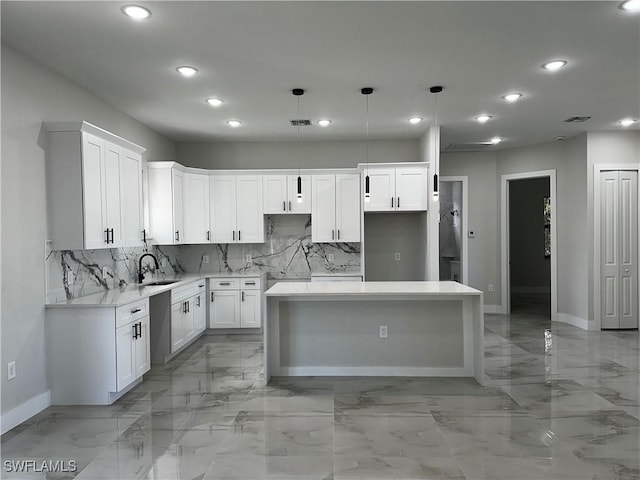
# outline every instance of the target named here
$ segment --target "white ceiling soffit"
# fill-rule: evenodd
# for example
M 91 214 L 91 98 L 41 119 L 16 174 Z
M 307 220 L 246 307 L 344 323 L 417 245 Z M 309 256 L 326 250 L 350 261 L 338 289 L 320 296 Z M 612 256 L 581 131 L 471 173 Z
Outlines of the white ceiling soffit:
M 145 22 L 135 22 L 121 14 L 122 2 L 1 2 L 2 40 L 154 129 L 178 141 L 296 141 L 296 128 L 290 125 L 291 118 L 309 118 L 314 124 L 301 130 L 301 140 L 348 140 L 365 138 L 365 103 L 359 88 L 369 85 L 376 90 L 370 97 L 370 138 L 419 138 L 435 120 L 434 98 L 427 88 L 435 84 L 446 87 L 437 99 L 443 144 L 483 142 L 496 135 L 505 139 L 499 148 L 550 141 L 557 136 L 571 136 L 586 130 L 614 130 L 622 117 L 640 117 L 640 15 L 622 11 L 614 1 L 466 2 L 136 2 L 149 8 L 153 15 Z M 539 68 L 545 61 L 560 57 L 570 63 L 560 72 L 550 73 Z M 199 68 L 198 75 L 185 80 L 174 69 L 182 64 Z M 522 100 L 510 105 L 500 97 L 512 91 L 524 93 Z M 299 114 L 291 88 L 304 88 Z M 207 97 L 221 97 L 225 103 L 217 109 L 204 103 Z M 570 116 L 592 116 L 586 124 L 564 123 Z M 233 118 L 243 121 L 241 128 L 230 129 L 224 121 Z M 483 125 L 473 119 L 484 112 L 493 118 Z M 424 122 L 410 126 L 408 117 L 423 116 Z M 333 120 L 325 129 L 316 124 L 321 117 Z

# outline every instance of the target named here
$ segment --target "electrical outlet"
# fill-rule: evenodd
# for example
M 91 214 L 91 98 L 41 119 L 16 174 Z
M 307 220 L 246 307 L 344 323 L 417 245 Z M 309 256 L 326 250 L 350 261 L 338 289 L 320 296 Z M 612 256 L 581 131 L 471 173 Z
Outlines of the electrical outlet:
M 17 362 L 13 361 L 8 363 L 7 369 L 8 375 L 8 380 L 11 380 L 15 378 L 17 374 L 16 371 L 16 363 Z
M 492 284 L 488 284 L 488 292 L 494 292 L 494 285 Z
M 167 259 L 166 257 L 162 257 L 160 260 L 160 264 L 162 268 L 166 267 L 167 263 Z
M 209 256 L 207 255 L 203 255 L 202 257 L 202 261 L 204 264 L 208 264 L 209 262 Z
M 469 230 L 468 233 L 468 238 L 475 238 L 475 234 L 476 235 L 474 230 Z
M 401 254 L 399 252 L 395 252 L 395 256 L 394 254 L 395 261 L 400 261 L 401 257 Z
M 75 282 L 75 274 L 72 270 L 68 270 L 67 273 L 66 277 L 67 279 L 67 283 L 69 286 L 73 286 Z
M 102 269 L 102 276 L 103 280 L 107 281 L 109 278 L 109 267 L 105 266 L 103 266 Z
M 327 255 L 328 261 L 330 262 L 334 262 L 335 256 L 334 258 L 334 254 L 331 253 Z
M 388 326 L 384 325 L 381 325 L 379 328 L 379 337 L 382 338 L 388 338 Z
M 252 261 L 252 255 L 250 254 L 246 254 L 246 263 L 251 263 Z

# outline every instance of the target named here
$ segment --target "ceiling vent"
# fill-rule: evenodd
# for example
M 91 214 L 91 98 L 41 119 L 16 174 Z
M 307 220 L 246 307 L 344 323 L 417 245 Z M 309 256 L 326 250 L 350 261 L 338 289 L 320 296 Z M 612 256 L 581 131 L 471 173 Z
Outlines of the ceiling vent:
M 493 144 L 490 142 L 467 142 L 465 143 L 452 143 L 448 145 L 445 149 L 445 151 L 475 151 L 482 150 Z
M 585 122 L 591 119 L 591 117 L 589 116 L 574 116 L 564 120 L 564 122 L 571 123 L 580 123 Z
M 291 127 L 292 126 L 296 127 L 307 126 L 311 126 L 311 121 L 307 119 L 297 119 L 295 120 L 290 120 Z

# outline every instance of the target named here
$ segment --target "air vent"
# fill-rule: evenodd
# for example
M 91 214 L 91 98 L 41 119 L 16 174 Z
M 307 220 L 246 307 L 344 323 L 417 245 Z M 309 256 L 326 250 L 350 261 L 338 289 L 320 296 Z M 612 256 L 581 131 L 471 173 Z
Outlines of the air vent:
M 298 119 L 296 120 L 290 120 L 291 126 L 309 126 L 311 125 L 311 121 L 307 119 Z
M 591 119 L 591 117 L 589 116 L 574 116 L 564 120 L 564 122 L 571 123 L 580 123 L 585 122 Z
M 493 144 L 490 142 L 467 142 L 465 143 L 452 143 L 447 146 L 445 150 L 448 151 L 473 151 L 482 150 Z

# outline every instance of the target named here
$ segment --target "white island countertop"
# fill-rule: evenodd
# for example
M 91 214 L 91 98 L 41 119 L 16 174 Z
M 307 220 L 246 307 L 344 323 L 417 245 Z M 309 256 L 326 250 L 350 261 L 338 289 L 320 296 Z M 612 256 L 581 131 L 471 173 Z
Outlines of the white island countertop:
M 453 281 L 397 281 L 375 282 L 335 282 L 328 281 L 324 282 L 282 282 L 276 284 L 264 293 L 268 297 L 339 296 L 390 296 L 405 295 L 428 296 L 466 296 L 481 295 L 483 292 Z

